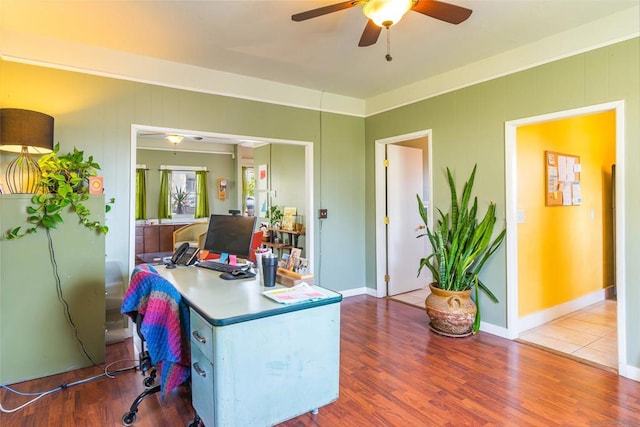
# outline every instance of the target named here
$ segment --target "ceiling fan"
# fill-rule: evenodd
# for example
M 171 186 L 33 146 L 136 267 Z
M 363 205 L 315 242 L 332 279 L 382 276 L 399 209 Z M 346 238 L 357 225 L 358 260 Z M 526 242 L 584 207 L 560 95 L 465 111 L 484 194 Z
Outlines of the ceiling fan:
M 466 20 L 471 14 L 473 10 L 451 4 L 434 0 L 353 0 L 338 3 L 310 10 L 292 15 L 291 20 L 298 22 L 303 21 L 357 6 L 363 6 L 363 12 L 368 20 L 358 45 L 362 47 L 376 44 L 382 28 L 388 28 L 396 24 L 407 11 L 411 10 L 451 24 L 458 24 Z

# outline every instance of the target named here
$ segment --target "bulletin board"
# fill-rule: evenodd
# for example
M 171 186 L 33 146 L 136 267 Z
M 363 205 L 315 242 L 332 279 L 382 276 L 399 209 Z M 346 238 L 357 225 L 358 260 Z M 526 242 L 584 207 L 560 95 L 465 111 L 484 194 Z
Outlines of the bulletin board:
M 580 178 L 581 170 L 580 157 L 578 156 L 560 153 L 552 151 L 545 151 L 545 202 L 546 206 L 575 206 L 581 204 L 581 193 Z

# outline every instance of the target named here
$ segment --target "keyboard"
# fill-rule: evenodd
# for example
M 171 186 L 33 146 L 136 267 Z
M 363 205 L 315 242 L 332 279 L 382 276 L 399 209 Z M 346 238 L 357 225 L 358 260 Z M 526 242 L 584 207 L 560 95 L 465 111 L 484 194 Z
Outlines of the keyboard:
M 196 266 L 207 269 L 221 272 L 225 272 L 229 273 L 240 268 L 237 266 L 231 265 L 226 263 L 222 263 L 214 261 L 208 260 L 202 260 L 197 263 Z

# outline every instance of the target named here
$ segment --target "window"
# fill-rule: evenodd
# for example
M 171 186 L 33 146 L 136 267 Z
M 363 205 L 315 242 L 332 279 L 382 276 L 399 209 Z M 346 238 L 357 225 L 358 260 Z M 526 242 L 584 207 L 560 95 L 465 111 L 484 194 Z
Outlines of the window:
M 170 200 L 170 205 L 172 218 L 177 219 L 193 219 L 195 215 L 197 197 L 196 178 L 196 171 L 207 170 L 203 167 L 175 166 L 167 166 L 163 165 L 160 169 L 166 169 L 171 170 L 170 181 L 170 192 L 169 196 Z
M 243 209 L 244 215 L 254 216 L 255 202 L 255 184 L 254 169 L 251 167 L 243 167 Z
M 196 196 L 195 187 L 195 171 L 173 171 L 171 175 L 171 207 L 172 217 L 194 217 Z

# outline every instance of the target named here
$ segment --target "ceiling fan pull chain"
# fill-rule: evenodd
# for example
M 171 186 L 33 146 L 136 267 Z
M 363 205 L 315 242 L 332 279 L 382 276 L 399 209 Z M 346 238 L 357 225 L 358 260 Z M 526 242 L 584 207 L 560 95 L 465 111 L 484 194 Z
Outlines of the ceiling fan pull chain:
M 390 54 L 390 27 L 388 26 L 386 27 L 387 33 L 387 53 L 385 57 L 385 58 L 388 62 L 392 61 L 393 58 L 392 57 Z

